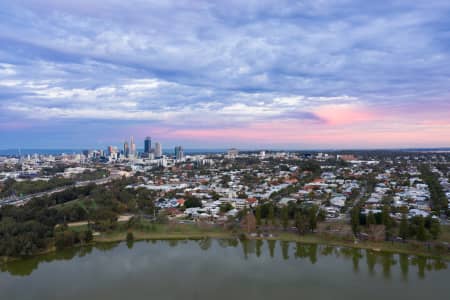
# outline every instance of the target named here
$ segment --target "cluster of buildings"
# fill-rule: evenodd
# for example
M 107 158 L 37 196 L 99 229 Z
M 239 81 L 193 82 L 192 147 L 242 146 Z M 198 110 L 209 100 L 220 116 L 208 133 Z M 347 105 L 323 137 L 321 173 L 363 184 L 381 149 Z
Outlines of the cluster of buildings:
M 350 211 L 355 204 L 361 205 L 363 214 L 380 213 L 383 205 L 391 206 L 392 217 L 399 219 L 405 209 L 410 218 L 418 215 L 427 216 L 432 213 L 429 187 L 424 183 L 418 168 L 420 164 L 448 163 L 448 157 L 443 158 L 425 155 L 412 158 L 408 155 L 397 157 L 364 157 L 356 155 L 337 155 L 333 153 L 318 153 L 312 154 L 280 152 L 265 152 L 240 153 L 235 149 L 231 149 L 227 153 L 207 156 L 212 163 L 203 166 L 200 172 L 196 172 L 191 160 L 166 168 L 158 174 L 150 174 L 144 178 L 145 183 L 138 186 L 160 191 L 162 209 L 170 209 L 171 215 L 183 218 L 205 218 L 211 220 L 220 220 L 229 215 L 234 215 L 241 209 L 255 206 L 270 200 L 280 207 L 292 203 L 299 205 L 316 205 L 325 212 L 327 219 L 348 219 Z M 315 161 L 320 163 L 320 170 L 313 178 L 310 171 L 301 169 L 302 161 Z M 186 194 L 201 199 L 202 206 L 184 209 L 182 203 Z M 433 167 L 433 171 L 440 175 L 439 180 L 449 200 L 450 194 L 448 175 Z M 250 166 L 242 166 L 242 162 L 249 158 L 257 159 L 257 163 Z M 232 209 L 225 214 L 220 208 L 226 202 Z M 312 178 L 304 183 L 302 178 Z M 166 199 L 164 195 L 169 193 L 171 197 Z M 234 159 L 240 163 L 234 164 Z
M 126 141 L 123 144 L 123 149 L 121 150 L 117 147 L 113 146 L 109 146 L 107 153 L 102 153 L 102 156 L 106 158 L 110 162 L 115 162 L 119 160 L 131 160 L 141 158 L 154 159 L 158 159 L 163 157 L 163 150 L 162 146 L 160 142 L 155 142 L 153 149 L 151 137 L 146 137 L 144 141 L 144 151 L 140 153 L 137 150 L 135 142 L 133 136 L 130 137 L 130 142 Z M 175 148 L 175 157 L 180 160 L 184 158 L 184 150 L 180 145 Z
M 172 155 L 164 155 L 161 143 L 157 142 L 153 145 L 150 137 L 145 137 L 143 152 L 138 152 L 132 136 L 129 143 L 124 142 L 122 151 L 111 145 L 106 151 L 98 150 L 91 150 L 78 154 L 53 156 L 49 155 L 35 155 L 23 157 L 0 157 L 0 181 L 10 178 L 26 181 L 32 177 L 43 178 L 43 170 L 62 164 L 65 168 L 52 176 L 70 177 L 83 172 L 100 168 L 107 168 L 109 173 L 126 172 L 128 176 L 139 176 L 139 183 L 128 188 L 145 188 L 157 194 L 156 206 L 161 210 L 166 210 L 174 217 L 196 219 L 201 218 L 216 221 L 235 215 L 242 209 L 255 206 L 270 201 L 279 206 L 292 204 L 309 206 L 315 205 L 325 212 L 327 219 L 348 219 L 351 208 L 357 204 L 363 208 L 362 213 L 378 213 L 384 205 L 390 205 L 393 217 L 401 218 L 401 211 L 406 210 L 409 217 L 420 215 L 427 216 L 432 213 L 431 196 L 428 185 L 424 182 L 418 166 L 425 164 L 431 167 L 433 173 L 438 175 L 440 184 L 450 200 L 449 168 L 442 168 L 450 163 L 450 156 L 446 154 L 378 154 L 368 153 L 353 154 L 330 152 L 317 152 L 313 153 L 274 151 L 241 152 L 233 148 L 224 153 L 185 155 L 183 147 L 176 146 Z M 186 196 L 198 198 L 201 204 L 197 207 L 185 207 Z M 316 164 L 316 170 L 304 169 L 305 162 Z M 228 208 L 225 212 L 223 206 Z

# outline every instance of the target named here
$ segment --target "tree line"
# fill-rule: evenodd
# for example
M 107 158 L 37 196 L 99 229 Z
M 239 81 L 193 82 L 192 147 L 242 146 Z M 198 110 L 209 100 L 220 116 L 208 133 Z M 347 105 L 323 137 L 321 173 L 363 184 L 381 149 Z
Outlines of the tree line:
M 31 255 L 45 250 L 52 246 L 61 247 L 69 246 L 80 243 L 89 243 L 92 239 L 92 230 L 101 231 L 116 229 L 118 215 L 127 212 L 153 213 L 153 207 L 154 196 L 150 191 L 143 189 L 127 189 L 126 186 L 133 182 L 133 179 L 120 179 L 103 186 L 89 185 L 84 187 L 72 188 L 56 193 L 33 199 L 21 207 L 11 206 L 0 207 L 0 256 L 18 256 Z M 74 232 L 67 227 L 68 222 L 88 220 L 90 226 L 82 232 Z
M 408 218 L 406 212 L 403 212 L 400 220 L 398 221 L 391 217 L 390 212 L 390 206 L 384 205 L 380 213 L 374 213 L 370 211 L 366 214 L 362 214 L 360 206 L 355 206 L 351 211 L 350 225 L 355 236 L 359 236 L 360 233 L 364 231 L 368 232 L 371 226 L 382 225 L 384 230 L 385 240 L 392 240 L 399 236 L 402 240 L 415 239 L 419 241 L 437 240 L 441 233 L 441 229 L 439 220 L 430 214 L 427 217 L 419 216 Z
M 442 210 L 448 213 L 448 200 L 442 187 L 438 179 L 439 179 L 437 175 L 431 171 L 430 167 L 426 165 L 421 165 L 419 169 L 421 173 L 422 180 L 428 185 L 430 193 L 431 201 L 431 205 L 434 210 L 439 213 Z

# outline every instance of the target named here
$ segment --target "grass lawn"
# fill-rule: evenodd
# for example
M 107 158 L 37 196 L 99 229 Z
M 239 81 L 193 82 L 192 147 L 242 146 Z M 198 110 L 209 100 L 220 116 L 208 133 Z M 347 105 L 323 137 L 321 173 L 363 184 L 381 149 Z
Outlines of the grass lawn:
M 215 227 L 202 227 L 195 224 L 152 224 L 148 223 L 147 225 L 137 228 L 132 229 L 133 235 L 135 240 L 156 239 L 174 239 L 197 238 L 202 238 L 206 237 L 215 238 L 231 238 L 235 236 L 229 231 Z M 111 232 L 103 233 L 100 235 L 95 237 L 95 241 L 102 242 L 120 241 L 125 240 L 128 230 L 125 226 L 121 226 L 116 230 Z
M 62 209 L 74 208 L 78 206 L 82 207 L 85 211 L 91 210 L 95 210 L 97 209 L 97 205 L 95 201 L 89 198 L 88 198 L 82 197 L 84 198 L 79 198 L 74 200 L 59 204 L 53 206 L 51 207 L 59 210 Z

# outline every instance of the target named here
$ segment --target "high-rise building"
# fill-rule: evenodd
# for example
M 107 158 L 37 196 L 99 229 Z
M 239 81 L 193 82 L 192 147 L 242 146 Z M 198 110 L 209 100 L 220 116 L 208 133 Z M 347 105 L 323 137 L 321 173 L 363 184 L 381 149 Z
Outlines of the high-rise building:
M 136 145 L 135 145 L 133 136 L 131 136 L 130 141 L 130 156 L 135 157 L 136 155 Z
M 144 141 L 144 153 L 148 154 L 149 153 L 151 152 L 151 137 L 147 136 Z
M 162 147 L 161 143 L 157 142 L 155 142 L 155 158 L 159 158 L 162 157 Z
M 108 146 L 108 157 L 112 159 L 117 159 L 118 149 L 117 147 L 113 146 Z
M 237 149 L 233 148 L 229 149 L 227 154 L 229 158 L 234 158 L 238 156 L 239 155 L 239 151 Z
M 127 141 L 125 141 L 124 144 L 123 153 L 125 157 L 129 157 L 130 149 L 129 150 L 129 145 Z
M 182 160 L 184 157 L 184 148 L 183 150 L 182 146 L 176 146 L 174 150 L 175 154 L 175 158 L 178 160 Z

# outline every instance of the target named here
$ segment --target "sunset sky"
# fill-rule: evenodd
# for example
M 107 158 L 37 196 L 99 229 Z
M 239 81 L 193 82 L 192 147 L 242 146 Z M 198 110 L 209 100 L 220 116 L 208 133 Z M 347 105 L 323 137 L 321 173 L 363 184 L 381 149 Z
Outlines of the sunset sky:
M 450 0 L 354 1 L 350 0 L 272 1 L 257 0 L 235 1 L 158 1 L 128 0 L 94 1 L 90 0 L 62 1 L 0 1 L 0 148 L 103 148 L 110 144 L 119 145 L 133 134 L 140 149 L 147 134 L 167 147 L 180 144 L 187 148 L 221 148 L 234 147 L 250 149 L 266 148 L 275 149 L 440 147 L 450 147 Z

